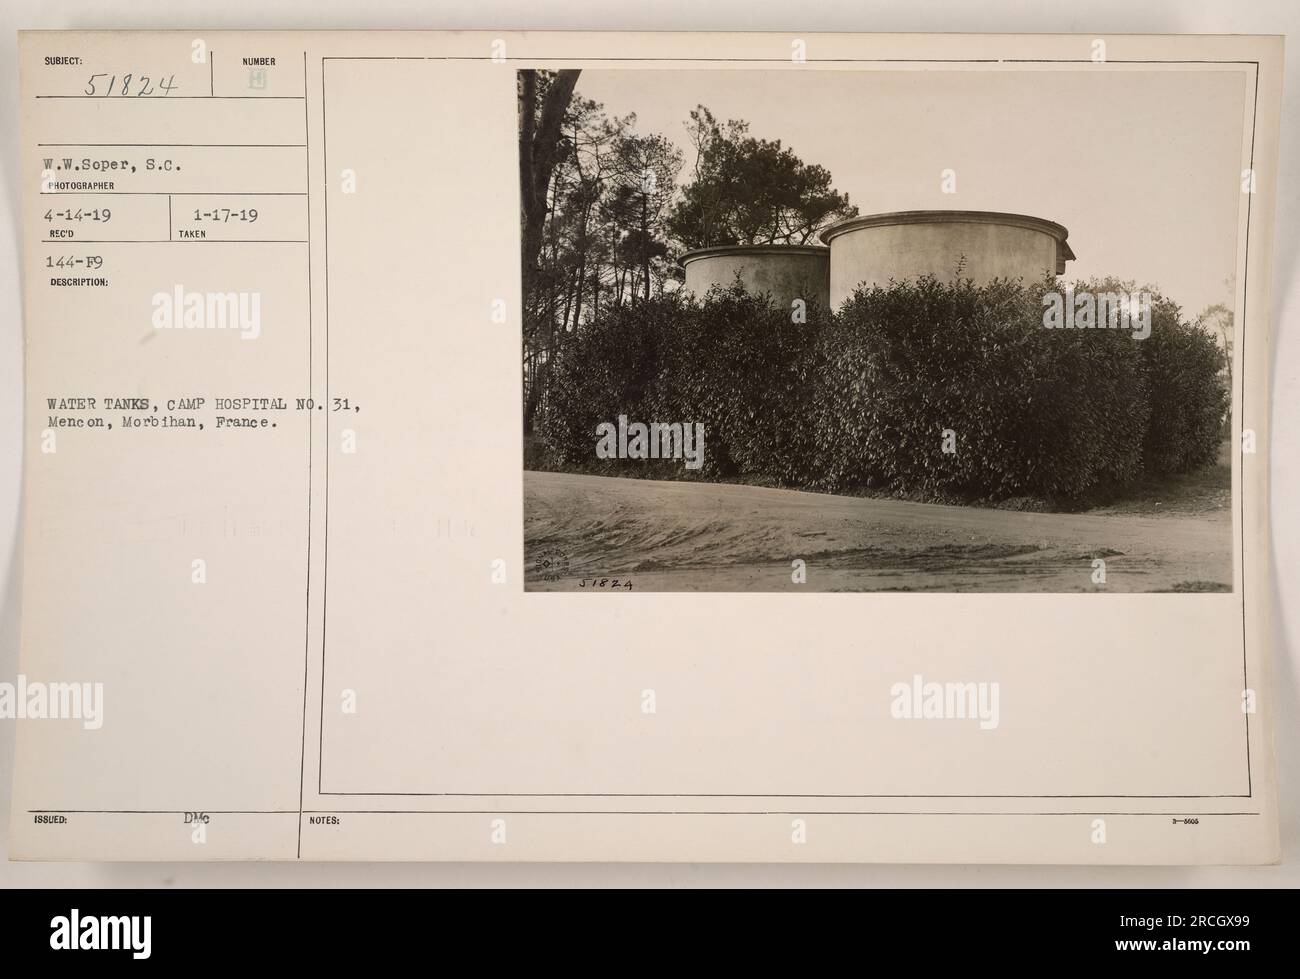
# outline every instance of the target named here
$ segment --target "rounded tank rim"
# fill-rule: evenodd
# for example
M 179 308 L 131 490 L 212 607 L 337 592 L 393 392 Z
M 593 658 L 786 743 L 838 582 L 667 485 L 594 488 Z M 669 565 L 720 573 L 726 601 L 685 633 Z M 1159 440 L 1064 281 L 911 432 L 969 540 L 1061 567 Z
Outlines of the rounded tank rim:
M 1068 248 L 1068 229 L 1059 223 L 1035 216 L 1008 212 L 933 209 L 881 213 L 844 219 L 825 229 L 819 237 L 827 246 L 835 238 L 843 234 L 864 228 L 916 224 L 968 223 L 1002 225 L 1025 228 L 1042 232 L 1049 235 Z
M 693 262 L 708 258 L 728 256 L 807 256 L 820 258 L 829 256 L 829 248 L 823 245 L 769 244 L 758 245 L 733 245 L 713 246 L 691 250 L 681 255 L 679 262 L 684 267 Z

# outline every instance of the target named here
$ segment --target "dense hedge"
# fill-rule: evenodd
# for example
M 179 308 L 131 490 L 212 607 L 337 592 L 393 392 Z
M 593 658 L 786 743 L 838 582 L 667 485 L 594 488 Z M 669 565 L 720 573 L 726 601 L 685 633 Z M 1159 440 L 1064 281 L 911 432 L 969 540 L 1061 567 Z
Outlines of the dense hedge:
M 1137 343 L 1121 331 L 1050 331 L 1043 328 L 1041 292 L 1005 281 L 977 287 L 966 280 L 951 286 L 926 279 L 860 291 L 840 310 L 837 335 L 828 335 L 827 381 L 819 403 L 819 484 L 834 490 L 875 481 L 897 490 L 925 495 L 999 499 L 1020 494 L 1069 499 L 1131 482 L 1140 473 L 1146 408 Z M 944 452 L 943 431 L 952 431 L 951 452 Z
M 538 433 L 559 466 L 582 468 L 594 465 L 595 426 L 623 414 L 645 420 L 653 390 L 659 383 L 661 356 L 670 348 L 670 334 L 685 328 L 700 312 L 692 305 L 669 297 L 622 308 L 603 318 L 598 326 L 585 326 L 572 337 L 546 373 L 547 386 L 540 405 Z
M 1205 331 L 1181 321 L 1178 308 L 1167 300 L 1152 304 L 1152 335 L 1139 344 L 1148 380 L 1151 415 L 1145 437 L 1145 457 L 1147 470 L 1155 474 L 1186 473 L 1202 467 L 1216 458 L 1230 397 L 1222 379 L 1223 354 L 1215 342 Z
M 807 484 L 813 435 L 807 423 L 814 409 L 812 380 L 808 375 L 816 345 L 827 324 L 825 312 L 813 306 L 806 309 L 806 323 L 792 323 L 791 311 L 737 289 L 716 290 L 701 304 L 690 304 L 690 314 L 679 318 L 670 333 L 655 396 L 648 407 L 649 419 L 702 421 L 707 435 L 706 475 L 763 475 L 783 484 Z
M 594 456 L 596 426 L 625 414 L 629 421 L 703 423 L 706 434 L 706 454 L 698 474 L 706 477 L 763 476 L 789 485 L 806 483 L 813 433 L 806 422 L 812 410 L 812 390 L 806 375 L 817 339 L 826 326 L 827 314 L 813 305 L 806 310 L 806 323 L 792 324 L 791 313 L 739 288 L 716 290 L 700 303 L 673 294 L 623 309 L 594 326 L 588 324 L 571 337 L 550 370 L 549 386 L 541 404 L 538 433 L 557 465 L 597 471 L 650 470 L 656 476 L 680 475 L 681 463 L 656 464 L 603 462 Z
M 1215 458 L 1225 401 L 1219 374 L 1222 356 L 1208 335 L 1180 321 L 1178 307 L 1158 296 L 1152 306 L 1152 336 L 1140 341 L 1121 330 L 1048 330 L 1043 327 L 1043 293 L 1059 283 L 946 284 L 925 279 L 860 290 L 834 314 L 810 307 L 805 323 L 792 322 L 791 312 L 738 287 L 712 290 L 702 301 L 674 295 L 628 307 L 574 333 L 552 366 L 537 431 L 555 466 L 661 477 L 747 478 L 832 491 L 874 487 L 928 499 L 995 500 L 1024 495 L 1065 502 L 1102 499 L 1144 475 L 1189 471 Z M 693 474 L 679 463 L 597 462 L 594 430 L 622 413 L 631 421 L 701 422 L 706 430 L 705 465 Z M 956 452 L 945 451 L 944 430 L 951 430 Z

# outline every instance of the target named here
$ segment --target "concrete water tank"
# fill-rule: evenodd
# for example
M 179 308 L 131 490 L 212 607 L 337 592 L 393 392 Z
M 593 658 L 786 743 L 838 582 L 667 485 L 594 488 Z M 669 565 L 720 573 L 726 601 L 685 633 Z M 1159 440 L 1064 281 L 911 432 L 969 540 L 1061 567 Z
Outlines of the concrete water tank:
M 770 294 L 777 305 L 789 309 L 794 299 L 815 302 L 826 309 L 830 298 L 830 249 L 821 245 L 758 245 L 717 246 L 688 252 L 681 259 L 685 272 L 685 289 L 701 298 L 715 285 L 728 288 L 734 284 L 738 275 L 744 289 L 752 294 Z
M 1067 243 L 1068 229 L 1050 220 L 1019 214 L 976 211 L 929 210 L 886 213 L 846 219 L 826 229 L 820 236 L 830 249 L 830 300 L 836 309 L 861 285 L 887 284 L 889 280 L 913 280 L 928 273 L 944 283 L 965 277 L 983 284 L 995 278 L 1038 280 L 1048 273 L 1063 274 L 1066 261 L 1076 258 Z

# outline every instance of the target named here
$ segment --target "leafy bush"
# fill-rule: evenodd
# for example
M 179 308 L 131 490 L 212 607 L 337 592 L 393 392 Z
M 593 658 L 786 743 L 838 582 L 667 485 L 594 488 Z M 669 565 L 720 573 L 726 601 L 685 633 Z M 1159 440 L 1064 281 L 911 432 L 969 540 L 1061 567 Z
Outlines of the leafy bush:
M 929 278 L 860 290 L 841 308 L 830 348 L 824 355 L 824 389 L 819 398 L 819 485 L 832 490 L 863 483 L 931 497 L 996 499 L 1025 494 L 1077 501 L 1104 486 L 1118 489 L 1140 473 L 1142 436 L 1145 422 L 1143 384 L 1135 342 L 1116 331 L 1044 330 L 1040 297 L 1050 283 L 1034 289 L 1004 280 L 977 287 L 968 280 L 949 285 Z M 944 430 L 952 436 L 946 452 Z
M 653 467 L 641 462 L 601 464 L 595 457 L 596 427 L 623 414 L 629 421 L 703 423 L 706 435 L 704 465 L 696 474 L 707 477 L 756 476 L 788 484 L 807 483 L 812 434 L 806 426 L 813 391 L 805 378 L 808 356 L 827 320 L 825 312 L 810 305 L 804 323 L 792 323 L 791 312 L 737 287 L 712 290 L 702 302 L 674 294 L 624 308 L 572 336 L 551 369 L 549 386 L 541 407 L 539 432 L 557 463 L 594 470 L 653 469 L 655 475 L 683 475 L 681 463 Z
M 558 464 L 583 468 L 595 463 L 595 432 L 597 424 L 615 420 L 621 412 L 633 420 L 650 420 L 646 413 L 652 391 L 659 378 L 659 360 L 668 348 L 668 338 L 695 314 L 691 306 L 670 296 L 620 308 L 596 324 L 586 324 L 572 335 L 549 368 L 546 389 L 540 408 L 539 436 Z
M 785 484 L 807 484 L 812 438 L 806 422 L 812 410 L 813 391 L 807 375 L 810 354 L 827 325 L 825 312 L 811 305 L 806 311 L 806 322 L 793 323 L 791 311 L 735 286 L 728 289 L 715 288 L 680 322 L 662 362 L 663 370 L 651 407 L 658 419 L 703 422 L 708 446 L 703 474 L 760 476 Z
M 1107 497 L 1133 483 L 1146 470 L 1157 473 L 1184 472 L 1214 458 L 1224 406 L 1219 353 L 1210 337 L 1179 321 L 1177 306 L 1159 297 L 1152 305 L 1152 336 L 1139 342 L 1124 329 L 1048 330 L 1043 327 L 1044 293 L 1064 287 L 1051 279 L 1030 286 L 1008 281 L 942 283 L 930 277 L 859 290 L 835 315 L 810 306 L 805 323 L 793 323 L 790 311 L 741 288 L 715 289 L 702 299 L 675 294 L 619 309 L 573 334 L 552 365 L 538 430 L 549 457 L 562 467 L 661 477 L 743 478 L 835 491 L 869 486 L 928 499 L 991 500 L 1027 495 L 1072 505 Z M 600 462 L 595 457 L 596 427 L 622 414 L 631 421 L 703 423 L 706 434 L 704 467 L 694 473 L 677 462 Z M 945 451 L 945 430 L 955 437 L 955 452 Z
M 1223 380 L 1224 354 L 1209 334 L 1180 320 L 1178 307 L 1164 299 L 1152 303 L 1152 334 L 1140 344 L 1147 376 L 1150 417 L 1144 444 L 1147 472 L 1157 475 L 1188 473 L 1215 460 L 1223 434 L 1223 425 L 1230 397 Z

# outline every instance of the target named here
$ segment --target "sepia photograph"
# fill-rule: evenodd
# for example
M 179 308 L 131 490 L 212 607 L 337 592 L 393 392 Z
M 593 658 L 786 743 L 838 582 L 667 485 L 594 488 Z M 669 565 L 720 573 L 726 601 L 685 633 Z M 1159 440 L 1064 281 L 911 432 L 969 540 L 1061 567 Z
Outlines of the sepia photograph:
M 994 67 L 958 64 L 913 70 L 799 66 L 762 70 L 580 69 L 518 70 L 526 590 L 653 591 L 1232 592 L 1234 351 L 1240 218 L 1253 175 L 1241 165 L 1245 82 L 1235 71 L 1115 69 L 1099 50 L 1094 65 Z
M 273 3 L 129 0 L 76 13 L 77 0 L 0 14 L 0 47 L 16 82 L 0 104 L 7 181 L 0 221 L 11 232 L 2 293 L 0 543 L 0 889 L 25 894 L 10 942 L 19 957 L 239 964 L 273 946 L 295 964 L 350 958 L 336 943 L 291 942 L 328 909 L 347 916 L 361 967 L 432 917 L 413 889 L 891 889 L 878 927 L 930 954 L 937 919 L 961 969 L 979 948 L 1008 963 L 1171 950 L 1197 956 L 1268 949 L 1291 919 L 1269 892 L 1300 884 L 1296 727 L 1296 479 L 1300 238 L 1300 61 L 1284 57 L 1300 4 L 1216 0 L 1043 0 L 859 0 L 793 8 L 771 0 L 543 9 L 493 0 L 471 7 L 323 0 L 286 18 Z

